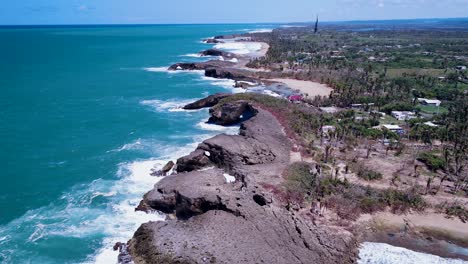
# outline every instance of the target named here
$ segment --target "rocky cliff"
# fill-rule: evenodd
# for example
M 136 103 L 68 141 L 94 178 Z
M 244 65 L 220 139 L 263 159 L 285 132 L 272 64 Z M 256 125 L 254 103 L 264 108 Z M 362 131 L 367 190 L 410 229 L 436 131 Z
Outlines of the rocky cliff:
M 142 225 L 128 244 L 129 251 L 135 263 L 314 263 L 354 263 L 357 255 L 356 242 L 351 233 L 341 229 L 317 225 L 283 206 L 268 189 L 263 188 L 264 184 L 278 185 L 283 182 L 282 173 L 290 163 L 290 152 L 292 147 L 280 124 L 272 114 L 248 102 L 230 102 L 229 110 L 241 114 L 249 109 L 254 115 L 242 123 L 239 135 L 219 135 L 201 143 L 195 151 L 177 161 L 176 169 L 179 173 L 167 176 L 145 195 L 138 210 L 158 210 L 169 215 L 165 222 L 151 222 Z M 222 109 L 227 105 L 216 105 L 212 114 L 218 109 Z

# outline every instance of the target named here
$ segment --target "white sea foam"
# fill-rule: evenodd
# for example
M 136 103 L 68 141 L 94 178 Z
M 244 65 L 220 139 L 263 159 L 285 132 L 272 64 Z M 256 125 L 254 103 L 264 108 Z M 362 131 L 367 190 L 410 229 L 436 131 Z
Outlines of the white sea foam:
M 137 150 L 142 148 L 143 146 L 142 141 L 140 138 L 135 141 L 131 143 L 125 144 L 121 147 L 117 149 L 111 151 L 121 152 L 119 151 L 132 150 Z
M 198 53 L 191 53 L 189 54 L 181 55 L 181 57 L 193 57 L 198 58 L 202 57 L 202 55 Z
M 366 242 L 361 245 L 359 252 L 360 261 L 359 259 L 358 262 L 360 264 L 392 264 L 396 263 L 401 264 L 428 263 L 447 264 L 467 264 L 468 262 L 463 260 L 455 259 L 447 259 L 437 256 L 429 254 L 417 252 L 407 249 L 399 247 L 395 247 L 390 245 L 381 243 L 376 243 Z
M 213 85 L 220 86 L 224 88 L 230 89 L 234 88 L 235 84 L 235 81 L 230 79 L 220 79 L 209 77 L 203 76 L 202 75 L 201 80 L 210 82 Z
M 204 74 L 204 70 L 168 70 L 169 67 L 148 67 L 142 69 L 149 72 L 163 72 L 172 74 L 183 73 L 202 74 Z
M 153 72 L 169 72 L 168 69 L 168 67 L 148 67 L 143 69 L 146 71 Z
M 249 33 L 269 33 L 273 31 L 273 29 L 265 28 L 263 29 L 258 29 L 249 31 Z
M 140 104 L 151 107 L 157 112 L 179 112 L 194 111 L 192 110 L 187 110 L 183 109 L 183 105 L 184 106 L 195 101 L 199 99 L 200 98 L 197 98 L 193 99 L 187 99 L 179 100 L 175 99 L 165 100 L 144 100 L 140 101 Z
M 223 50 L 231 52 L 237 54 L 247 54 L 256 52 L 261 50 L 262 46 L 261 43 L 255 42 L 226 42 L 224 43 L 219 43 L 214 46 L 214 48 Z
M 151 214 L 147 214 L 143 212 L 135 212 L 134 209 L 140 201 L 142 195 L 153 187 L 153 185 L 162 179 L 161 177 L 155 177 L 149 176 L 154 169 L 160 169 L 170 160 L 174 160 L 181 156 L 186 155 L 192 151 L 199 142 L 194 142 L 183 147 L 179 147 L 175 150 L 171 148 L 166 148 L 166 154 L 160 159 L 147 160 L 121 164 L 118 173 L 122 180 L 116 182 L 111 190 L 127 198 L 117 204 L 112 208 L 114 212 L 110 215 L 104 215 L 96 220 L 98 226 L 106 226 L 107 235 L 103 243 L 103 247 L 90 261 L 90 263 L 115 263 L 118 255 L 118 252 L 112 250 L 113 245 L 117 242 L 124 242 L 128 240 L 142 223 L 153 221 L 160 221 L 164 220 L 165 216 L 157 213 Z M 118 225 L 114 224 L 117 220 Z
M 197 127 L 203 130 L 210 131 L 214 131 L 230 135 L 238 135 L 240 126 L 222 126 L 214 124 L 211 124 L 207 123 L 203 120 L 197 124 Z

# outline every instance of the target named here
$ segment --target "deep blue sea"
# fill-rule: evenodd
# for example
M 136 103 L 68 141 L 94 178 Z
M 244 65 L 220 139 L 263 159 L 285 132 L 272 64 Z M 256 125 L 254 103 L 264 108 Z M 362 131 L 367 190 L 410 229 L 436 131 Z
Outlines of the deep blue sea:
M 278 25 L 238 25 L 189 25 L 42 27 L 0 28 L 0 158 L 1 164 L 0 183 L 0 263 L 116 263 L 116 253 L 110 251 L 115 242 L 128 240 L 142 222 L 163 218 L 156 214 L 135 213 L 134 208 L 144 194 L 159 180 L 149 175 L 150 170 L 189 152 L 202 140 L 221 132 L 235 133 L 237 128 L 225 128 L 204 124 L 208 116 L 207 110 L 195 111 L 182 111 L 176 107 L 215 92 L 228 92 L 232 90 L 230 81 L 205 78 L 199 73 L 167 73 L 164 68 L 175 62 L 201 60 L 192 54 L 211 46 L 200 42 L 202 38 L 223 34 L 238 33 L 274 27 Z

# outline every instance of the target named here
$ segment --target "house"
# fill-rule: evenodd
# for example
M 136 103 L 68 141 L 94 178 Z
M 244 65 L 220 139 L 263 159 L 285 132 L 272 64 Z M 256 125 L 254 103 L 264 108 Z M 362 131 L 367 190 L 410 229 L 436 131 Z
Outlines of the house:
M 382 125 L 381 127 L 389 130 L 398 134 L 403 134 L 404 132 L 403 128 L 399 127 L 401 126 L 396 125 L 392 125 L 386 124 L 387 125 Z
M 406 111 L 392 111 L 391 114 L 393 117 L 400 121 L 410 120 L 411 119 L 416 118 L 416 116 L 414 112 Z
M 426 122 L 423 124 L 426 125 L 430 127 L 437 127 L 439 126 L 435 124 L 430 121 Z
M 437 107 L 440 106 L 441 102 L 440 100 L 434 99 L 418 98 L 417 101 L 424 105 L 437 106 Z
M 457 68 L 455 69 L 460 70 L 466 70 L 467 68 L 467 66 L 460 65 L 455 67 Z

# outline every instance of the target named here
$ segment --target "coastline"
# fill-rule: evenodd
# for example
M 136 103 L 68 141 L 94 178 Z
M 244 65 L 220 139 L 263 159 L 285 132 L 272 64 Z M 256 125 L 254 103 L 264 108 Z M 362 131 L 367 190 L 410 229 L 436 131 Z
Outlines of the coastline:
M 162 225 L 154 224 L 143 226 L 139 230 L 133 240 L 128 245 L 136 252 L 141 245 L 142 241 L 138 236 L 144 236 L 143 240 L 150 239 L 153 243 L 158 244 L 161 248 L 161 244 L 156 239 L 156 238 L 171 242 L 172 243 L 178 243 L 177 239 L 165 237 L 164 234 L 166 226 L 171 225 L 173 220 L 175 226 L 170 228 L 171 232 L 176 232 L 182 227 L 178 225 L 177 221 L 187 216 L 177 216 L 177 210 L 183 210 L 185 215 L 188 213 L 190 215 L 188 219 L 197 218 L 198 220 L 198 215 L 206 216 L 212 218 L 216 216 L 211 213 L 211 210 L 217 210 L 226 211 L 238 217 L 241 213 L 229 207 L 229 203 L 224 203 L 225 197 L 221 198 L 220 204 L 213 205 L 215 209 L 210 209 L 206 211 L 201 208 L 195 208 L 200 205 L 195 201 L 198 199 L 207 199 L 208 196 L 202 192 L 202 197 L 198 197 L 199 193 L 194 196 L 192 194 L 188 195 L 187 197 L 183 195 L 183 199 L 187 199 L 190 206 L 189 208 L 185 207 L 187 205 L 178 205 L 177 202 L 173 204 L 174 198 L 168 198 L 164 196 L 172 192 L 178 193 L 181 195 L 186 191 L 183 186 L 179 188 L 169 185 L 171 190 L 166 193 L 163 188 L 158 190 L 159 193 L 162 190 L 162 196 L 155 193 L 156 187 L 152 195 L 150 191 L 144 198 L 142 207 L 145 211 L 149 208 L 158 208 L 163 211 L 169 207 L 175 207 L 173 213 L 169 213 L 167 218 L 171 220 L 171 224 L 166 224 Z M 212 157 L 213 149 L 210 148 L 210 141 L 212 140 L 216 141 L 218 137 L 217 136 L 201 143 L 198 148 L 188 156 L 183 157 L 177 161 L 177 165 L 181 159 L 188 159 L 196 163 L 201 159 L 199 156 L 194 156 L 196 152 L 200 150 L 205 153 L 205 160 L 208 156 L 208 161 L 204 160 L 208 164 L 202 163 L 201 167 L 197 167 L 187 172 L 182 170 L 182 174 L 180 177 L 186 173 L 196 173 L 194 171 L 204 170 L 205 174 L 212 175 L 212 177 L 219 177 L 219 172 L 215 171 L 210 167 L 205 171 L 207 164 L 212 165 L 220 169 L 224 170 L 224 174 L 237 178 L 236 179 L 235 183 L 239 183 L 239 177 L 241 177 L 242 185 L 245 187 L 244 177 L 246 177 L 245 172 L 238 172 L 232 168 L 238 166 L 238 164 L 232 164 L 216 163 L 219 161 L 214 161 Z M 313 98 L 315 96 L 328 96 L 332 91 L 332 89 L 326 85 L 310 81 L 303 81 L 294 79 L 280 78 L 265 79 L 259 78 L 256 80 L 277 83 L 281 83 L 293 90 L 297 90 L 309 98 Z M 449 248 L 445 249 L 448 251 L 441 250 L 437 251 L 431 250 L 430 246 L 422 247 L 412 247 L 400 241 L 394 242 L 377 237 L 379 232 L 368 234 L 368 236 L 361 243 L 368 241 L 382 242 L 390 245 L 403 246 L 406 248 L 421 252 L 432 253 L 436 253 L 439 255 L 451 258 L 455 258 L 459 257 L 463 259 L 464 255 L 449 254 Z M 223 68 L 220 70 L 227 70 L 228 73 L 231 73 L 230 68 L 234 69 L 234 74 L 231 79 L 235 80 L 237 86 L 237 81 L 243 81 L 246 77 L 235 72 L 235 69 L 238 69 L 250 71 L 245 68 L 245 64 L 252 58 L 254 58 L 260 55 L 265 55 L 268 50 L 268 44 L 262 43 L 262 48 L 257 52 L 253 52 L 246 55 L 245 54 L 239 55 L 240 61 L 228 68 Z M 406 217 L 401 217 L 391 214 L 391 216 L 383 214 L 380 214 L 372 217 L 372 220 L 379 221 L 379 217 L 384 218 L 388 218 L 393 220 L 386 224 L 391 227 L 400 226 L 405 218 Z M 421 219 L 421 215 L 413 215 L 412 221 L 417 222 L 424 222 L 423 216 Z M 425 221 L 427 227 L 434 228 L 438 226 L 432 221 L 426 222 Z M 229 184 L 229 182 L 219 183 L 214 185 L 223 190 L 225 184 Z M 145 253 L 141 251 L 138 251 L 137 258 L 145 258 Z M 152 235 L 155 237 L 146 237 L 148 232 L 155 232 L 159 234 L 158 236 Z M 360 222 L 370 221 L 364 215 Z M 459 225 L 449 232 L 456 232 L 460 227 Z M 352 249 L 351 245 L 345 245 L 350 247 L 349 252 L 353 252 L 356 248 Z M 252 70 L 252 72 L 266 72 L 260 69 L 261 70 Z M 223 78 L 230 75 L 226 75 L 224 76 L 217 76 L 213 78 Z M 177 173 L 168 177 L 179 177 Z M 358 223 L 357 228 L 366 226 L 364 223 L 361 227 Z M 228 148 L 221 143 L 221 148 Z M 199 188 L 195 187 L 198 183 L 196 181 L 192 187 Z M 241 131 L 241 136 L 244 136 L 245 132 Z M 143 247 L 148 249 L 148 243 Z M 192 252 L 191 253 L 196 255 L 200 253 Z M 368 245 L 372 246 L 373 245 L 364 243 L 363 245 Z M 188 180 L 186 176 L 184 176 L 184 180 Z M 165 203 L 163 207 L 161 207 L 161 203 Z M 170 259 L 174 256 L 166 256 Z M 350 258 L 351 263 L 355 261 Z M 181 253 L 178 250 L 176 255 Z M 248 78 L 252 78 L 252 76 L 246 76 Z M 279 130 L 284 131 L 284 127 Z M 210 204 L 216 202 L 209 201 Z M 183 207 L 178 209 L 178 206 L 182 206 Z M 254 186 L 258 189 L 260 186 Z M 186 240 L 191 238 L 185 237 Z M 171 251 L 171 249 L 164 249 L 166 250 Z M 226 137 L 225 141 L 229 141 Z M 232 155 L 226 153 L 224 155 Z M 167 182 L 171 182 L 171 180 L 167 180 Z M 443 221 L 447 223 L 451 221 Z M 159 254 L 162 252 L 158 252 L 155 254 Z M 292 162 L 290 160 L 286 163 Z M 246 88 L 247 91 L 250 88 Z M 228 110 L 232 112 L 232 109 Z M 223 157 L 225 160 L 227 157 Z M 187 209 L 190 212 L 186 212 Z M 209 221 L 208 219 L 203 221 Z M 193 241 L 188 243 L 194 243 Z M 187 254 L 185 257 L 189 257 Z M 256 111 L 261 111 L 257 109 Z M 230 199 L 225 200 L 229 201 Z M 171 212 L 171 210 L 167 211 Z M 410 238 L 415 239 L 417 238 Z M 410 240 L 415 241 L 417 240 Z

